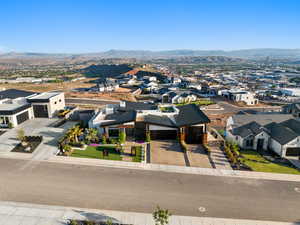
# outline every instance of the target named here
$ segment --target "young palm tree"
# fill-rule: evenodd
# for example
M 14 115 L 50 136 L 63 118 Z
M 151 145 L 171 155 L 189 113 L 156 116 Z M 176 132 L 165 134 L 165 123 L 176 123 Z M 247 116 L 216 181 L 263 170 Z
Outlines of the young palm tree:
M 98 130 L 93 128 L 90 128 L 85 131 L 87 132 L 85 138 L 85 139 L 90 142 L 91 141 L 96 141 L 98 138 Z

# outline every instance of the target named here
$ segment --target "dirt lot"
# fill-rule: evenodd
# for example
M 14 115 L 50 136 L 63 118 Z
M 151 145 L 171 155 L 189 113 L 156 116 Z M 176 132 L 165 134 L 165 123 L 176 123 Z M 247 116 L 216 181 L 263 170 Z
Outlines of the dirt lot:
M 130 89 L 123 88 L 119 88 L 116 92 L 106 93 L 92 93 L 74 92 L 70 91 L 76 88 L 88 88 L 96 85 L 88 82 L 95 79 L 85 79 L 83 80 L 73 82 L 51 83 L 36 84 L 28 83 L 5 84 L 0 84 L 0 88 L 4 88 L 9 89 L 11 88 L 24 90 L 36 92 L 59 91 L 64 91 L 66 97 L 90 98 L 98 99 L 97 98 L 103 99 L 114 100 L 121 100 L 136 101 L 136 100 L 132 94 L 130 93 Z

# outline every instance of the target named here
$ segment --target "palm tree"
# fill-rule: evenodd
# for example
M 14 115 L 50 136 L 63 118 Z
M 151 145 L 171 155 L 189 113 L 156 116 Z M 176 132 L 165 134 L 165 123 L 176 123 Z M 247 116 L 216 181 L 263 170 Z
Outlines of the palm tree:
M 84 129 L 80 128 L 80 126 L 75 126 L 73 127 L 66 132 L 68 133 L 66 133 L 69 140 L 71 141 L 78 142 L 78 137 L 83 134 L 83 130 Z
M 93 128 L 88 128 L 86 131 L 85 139 L 90 142 L 92 141 L 96 141 L 98 138 L 98 130 Z

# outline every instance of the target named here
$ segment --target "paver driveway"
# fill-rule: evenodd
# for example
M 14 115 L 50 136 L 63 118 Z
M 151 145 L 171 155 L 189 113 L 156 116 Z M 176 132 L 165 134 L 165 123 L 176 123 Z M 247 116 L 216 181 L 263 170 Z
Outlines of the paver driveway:
M 186 166 L 186 164 L 184 158 L 184 154 L 178 142 L 174 140 L 152 140 L 151 143 L 151 151 L 150 155 L 151 159 L 150 162 L 156 164 L 166 164 L 171 165 Z

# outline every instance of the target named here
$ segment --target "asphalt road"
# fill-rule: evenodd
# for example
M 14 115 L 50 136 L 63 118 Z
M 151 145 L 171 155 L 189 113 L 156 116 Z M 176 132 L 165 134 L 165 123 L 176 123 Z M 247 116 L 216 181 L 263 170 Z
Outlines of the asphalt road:
M 115 104 L 119 101 L 100 100 L 99 98 L 99 100 L 95 99 L 89 99 L 73 98 L 66 98 L 65 101 L 66 104 L 79 104 L 96 105 L 102 105 L 111 104 Z
M 213 99 L 219 106 L 223 108 L 222 113 L 236 113 L 240 111 L 251 110 L 257 111 L 259 112 L 263 112 L 276 111 L 280 110 L 281 107 L 280 106 L 268 107 L 241 107 L 233 105 L 227 102 L 226 101 Z M 219 113 L 222 111 L 215 111 Z
M 88 166 L 6 159 L 0 159 L 0 200 L 55 205 L 89 208 L 145 212 L 151 213 L 156 205 L 170 209 L 173 214 L 192 216 L 205 216 L 229 218 L 287 221 L 293 222 L 300 221 L 300 194 L 293 189 L 300 186 L 300 183 L 294 182 L 264 181 L 260 180 L 196 175 L 170 173 Z M 200 212 L 198 207 L 204 207 L 206 212 Z

